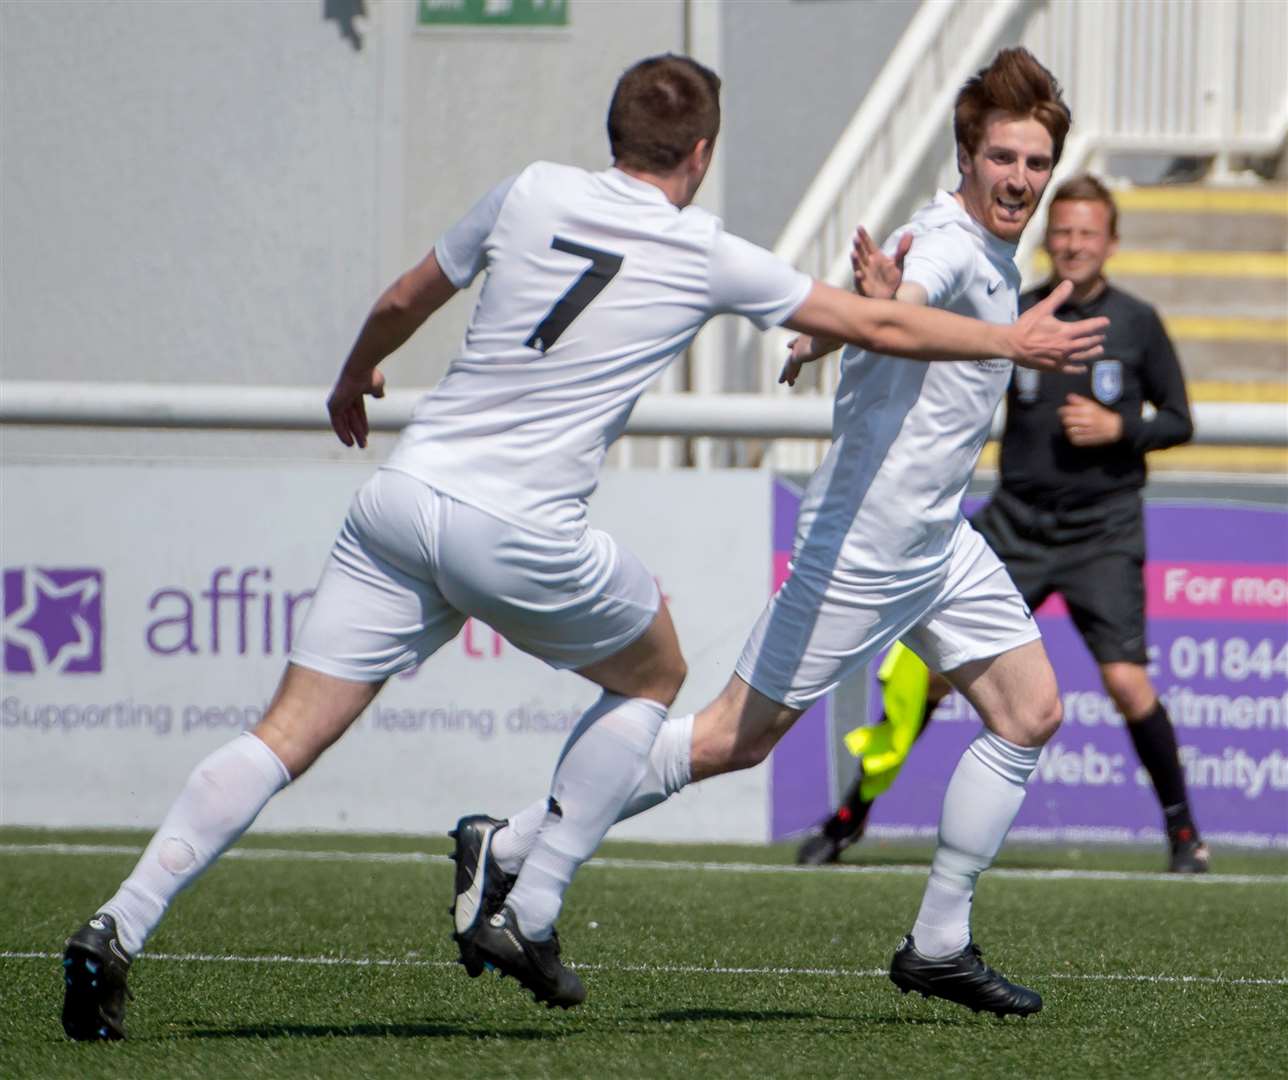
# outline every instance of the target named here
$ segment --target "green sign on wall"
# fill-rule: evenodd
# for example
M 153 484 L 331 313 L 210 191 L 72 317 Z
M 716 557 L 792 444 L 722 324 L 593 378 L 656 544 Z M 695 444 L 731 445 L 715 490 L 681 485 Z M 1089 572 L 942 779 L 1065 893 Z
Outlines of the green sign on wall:
M 418 0 L 418 24 L 425 26 L 451 25 L 524 27 L 533 26 L 567 26 L 569 0 Z

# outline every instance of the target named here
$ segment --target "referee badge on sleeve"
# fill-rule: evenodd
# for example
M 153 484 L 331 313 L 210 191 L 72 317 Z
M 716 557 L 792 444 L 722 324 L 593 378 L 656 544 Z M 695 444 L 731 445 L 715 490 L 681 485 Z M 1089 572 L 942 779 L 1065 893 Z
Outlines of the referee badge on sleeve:
M 1112 405 L 1121 398 L 1123 389 L 1122 364 L 1118 359 L 1102 359 L 1094 362 L 1092 369 L 1092 389 L 1094 397 L 1103 404 Z
M 1015 385 L 1017 397 L 1020 402 L 1026 404 L 1031 404 L 1037 401 L 1039 395 L 1040 373 L 1035 369 L 1017 367 L 1014 373 Z

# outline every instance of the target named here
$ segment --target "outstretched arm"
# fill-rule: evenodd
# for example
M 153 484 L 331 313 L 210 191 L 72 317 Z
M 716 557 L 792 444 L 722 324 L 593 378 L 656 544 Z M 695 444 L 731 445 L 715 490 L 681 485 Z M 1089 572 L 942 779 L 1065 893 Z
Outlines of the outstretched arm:
M 340 372 L 327 404 L 333 428 L 343 445 L 365 448 L 369 430 L 363 396 L 383 397 L 384 377 L 377 369 L 379 363 L 405 343 L 422 324 L 457 291 L 440 267 L 435 253 L 432 249 L 422 262 L 399 277 L 379 298 L 371 310 Z
M 1071 283 L 1062 283 L 1046 299 L 1028 310 L 1017 322 L 1009 325 L 986 323 L 933 308 L 891 300 L 868 300 L 816 281 L 803 303 L 783 325 L 803 333 L 842 340 L 877 353 L 929 361 L 1004 358 L 1040 370 L 1080 370 L 1084 362 L 1102 355 L 1101 343 L 1109 320 L 1100 317 L 1068 324 L 1053 315 L 1071 291 Z

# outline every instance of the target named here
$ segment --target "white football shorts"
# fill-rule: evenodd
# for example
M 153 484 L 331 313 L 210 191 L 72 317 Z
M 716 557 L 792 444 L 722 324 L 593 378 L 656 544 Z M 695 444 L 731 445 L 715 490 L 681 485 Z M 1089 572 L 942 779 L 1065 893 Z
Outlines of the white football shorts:
M 649 626 L 661 604 L 656 581 L 636 556 L 596 529 L 562 539 L 525 530 L 442 493 L 407 474 L 382 468 L 358 490 L 331 552 L 290 657 L 293 663 L 344 679 L 373 683 L 421 663 L 458 633 L 468 617 L 479 618 L 519 648 L 558 668 L 579 668 L 611 656 L 639 637 Z
M 894 577 L 873 577 L 850 571 L 793 573 L 770 601 L 752 631 L 736 667 L 737 674 L 752 687 L 774 701 L 802 710 L 900 639 L 937 672 L 950 671 L 968 662 L 996 656 L 1041 637 L 1036 623 L 1000 560 L 971 526 L 963 520 L 954 536 L 945 572 L 911 584 Z

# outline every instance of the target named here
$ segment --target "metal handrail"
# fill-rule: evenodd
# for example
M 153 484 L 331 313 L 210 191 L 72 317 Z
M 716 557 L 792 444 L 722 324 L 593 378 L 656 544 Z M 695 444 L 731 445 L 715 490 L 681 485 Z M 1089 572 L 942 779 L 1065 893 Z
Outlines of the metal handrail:
M 0 383 L 0 424 L 53 425 L 83 427 L 268 430 L 326 430 L 330 426 L 324 406 L 327 389 L 309 387 L 7 381 Z M 641 397 L 625 430 L 632 435 L 698 437 L 831 439 L 832 402 L 815 395 L 771 399 L 755 394 L 710 395 L 657 393 Z M 1288 404 L 1201 402 L 1192 406 L 1198 444 L 1288 447 Z M 368 405 L 369 422 L 374 431 L 398 431 L 409 421 L 422 390 L 395 390 Z M 1000 433 L 1000 417 L 994 423 L 994 437 Z

